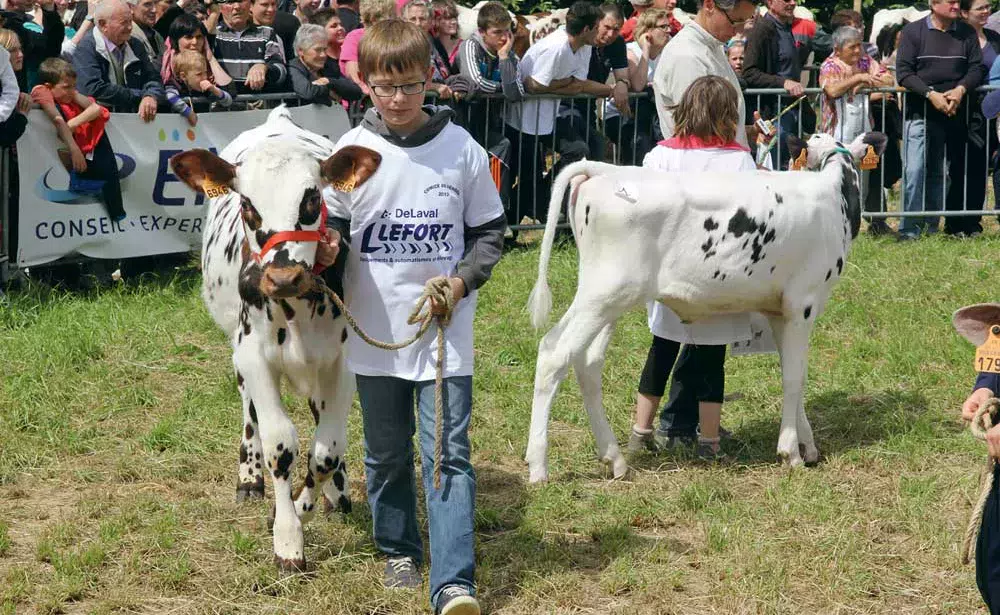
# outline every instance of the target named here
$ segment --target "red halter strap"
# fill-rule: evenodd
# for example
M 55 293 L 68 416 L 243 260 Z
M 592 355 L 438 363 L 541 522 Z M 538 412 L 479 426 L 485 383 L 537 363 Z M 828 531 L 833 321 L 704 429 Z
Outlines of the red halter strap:
M 321 206 L 319 230 L 281 231 L 271 236 L 258 253 L 251 253 L 255 262 L 260 263 L 267 253 L 283 243 L 291 241 L 300 242 L 313 242 L 317 243 L 326 240 L 328 235 L 326 224 L 328 215 L 325 201 Z M 312 272 L 319 275 L 326 267 L 316 262 Z

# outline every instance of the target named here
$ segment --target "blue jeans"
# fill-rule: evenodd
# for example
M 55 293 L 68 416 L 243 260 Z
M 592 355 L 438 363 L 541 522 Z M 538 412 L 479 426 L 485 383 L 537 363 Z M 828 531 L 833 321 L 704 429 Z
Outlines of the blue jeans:
M 929 128 L 925 119 L 909 119 L 904 124 L 904 153 L 903 157 L 905 169 L 904 180 L 903 208 L 905 212 L 939 211 L 944 209 L 945 189 L 945 143 L 942 135 L 938 135 L 933 124 Z M 930 233 L 937 232 L 939 217 L 924 217 L 920 218 L 904 217 L 900 221 L 899 232 L 904 235 L 919 236 L 922 230 Z
M 441 489 L 435 490 L 433 484 L 435 428 L 435 381 L 414 382 L 391 377 L 356 375 L 357 386 L 363 417 L 367 493 L 373 519 L 374 540 L 379 550 L 390 556 L 409 556 L 419 564 L 423 561 L 423 549 L 417 521 L 417 491 L 415 477 L 413 438 L 417 428 L 414 404 L 415 396 L 419 415 L 419 435 L 423 480 L 429 524 L 430 554 L 430 601 L 435 609 L 439 591 L 447 585 L 460 585 L 474 593 L 474 530 L 475 474 L 471 464 L 468 431 L 471 413 L 472 376 L 446 377 L 443 389 L 444 402 Z

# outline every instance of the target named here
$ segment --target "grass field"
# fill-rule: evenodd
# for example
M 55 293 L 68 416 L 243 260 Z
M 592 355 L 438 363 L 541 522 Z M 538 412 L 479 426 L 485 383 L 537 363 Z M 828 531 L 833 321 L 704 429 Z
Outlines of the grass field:
M 564 384 L 553 413 L 550 484 L 529 488 L 523 463 L 537 343 L 522 309 L 538 264 L 536 247 L 509 252 L 480 297 L 473 445 L 478 477 L 478 580 L 483 607 L 490 613 L 748 614 L 753 613 L 982 613 L 971 567 L 958 565 L 958 544 L 976 491 L 984 448 L 964 432 L 956 413 L 973 380 L 972 348 L 952 331 L 949 315 L 963 304 L 994 299 L 1000 238 L 966 241 L 933 239 L 901 244 L 860 239 L 813 338 L 806 405 L 825 461 L 817 468 L 791 472 L 774 462 L 780 411 L 780 377 L 775 356 L 740 358 L 728 362 L 727 391 L 743 394 L 724 408 L 723 422 L 741 442 L 728 450 L 736 462 L 714 467 L 679 457 L 643 455 L 633 459 L 631 480 L 610 482 L 596 458 L 575 380 Z M 382 563 L 374 552 L 362 486 L 359 416 L 352 415 L 350 465 L 355 512 L 314 520 L 306 529 L 306 554 L 315 572 L 280 580 L 272 566 L 265 503 L 237 505 L 234 500 L 240 409 L 226 344 L 200 304 L 197 272 L 181 271 L 174 275 L 148 276 L 84 296 L 34 286 L 3 300 L 0 317 L 0 613 L 417 613 L 427 611 L 425 592 L 388 592 L 381 588 Z M 637 380 L 648 342 L 643 310 L 636 310 L 618 326 L 605 371 L 606 407 L 621 442 L 628 433 Z M 555 252 L 552 278 L 558 316 L 575 289 L 576 250 L 565 246 Z M 311 435 L 309 412 L 301 400 L 288 398 L 301 435 Z

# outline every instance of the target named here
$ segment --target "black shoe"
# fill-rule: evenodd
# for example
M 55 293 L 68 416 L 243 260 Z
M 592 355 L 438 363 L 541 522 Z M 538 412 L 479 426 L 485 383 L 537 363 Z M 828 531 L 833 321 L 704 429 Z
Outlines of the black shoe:
M 420 587 L 422 583 L 422 579 L 413 558 L 403 556 L 401 557 L 390 557 L 386 563 L 384 574 L 384 586 L 387 588 L 416 589 Z
M 440 593 L 438 600 L 437 615 L 480 615 L 481 611 L 480 606 L 476 598 L 472 596 L 469 590 L 464 587 L 457 585 L 450 585 L 443 588 Z

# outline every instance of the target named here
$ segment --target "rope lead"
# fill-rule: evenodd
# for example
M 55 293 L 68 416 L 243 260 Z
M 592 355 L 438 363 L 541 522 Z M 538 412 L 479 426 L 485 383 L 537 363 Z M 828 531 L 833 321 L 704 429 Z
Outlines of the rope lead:
M 405 341 L 394 343 L 377 340 L 368 335 L 360 326 L 339 296 L 327 286 L 321 277 L 314 275 L 314 283 L 317 289 L 329 297 L 342 313 L 353 330 L 369 345 L 385 350 L 397 350 L 410 346 L 422 337 L 434 322 L 437 326 L 437 350 L 435 382 L 435 424 L 434 477 L 434 489 L 440 489 L 443 440 L 443 380 L 445 353 L 444 331 L 450 322 L 455 303 L 450 282 L 446 277 L 440 276 L 428 280 L 423 291 L 407 320 L 409 325 L 419 324 L 417 332 Z M 433 312 L 433 304 L 444 306 L 444 313 L 436 315 Z

